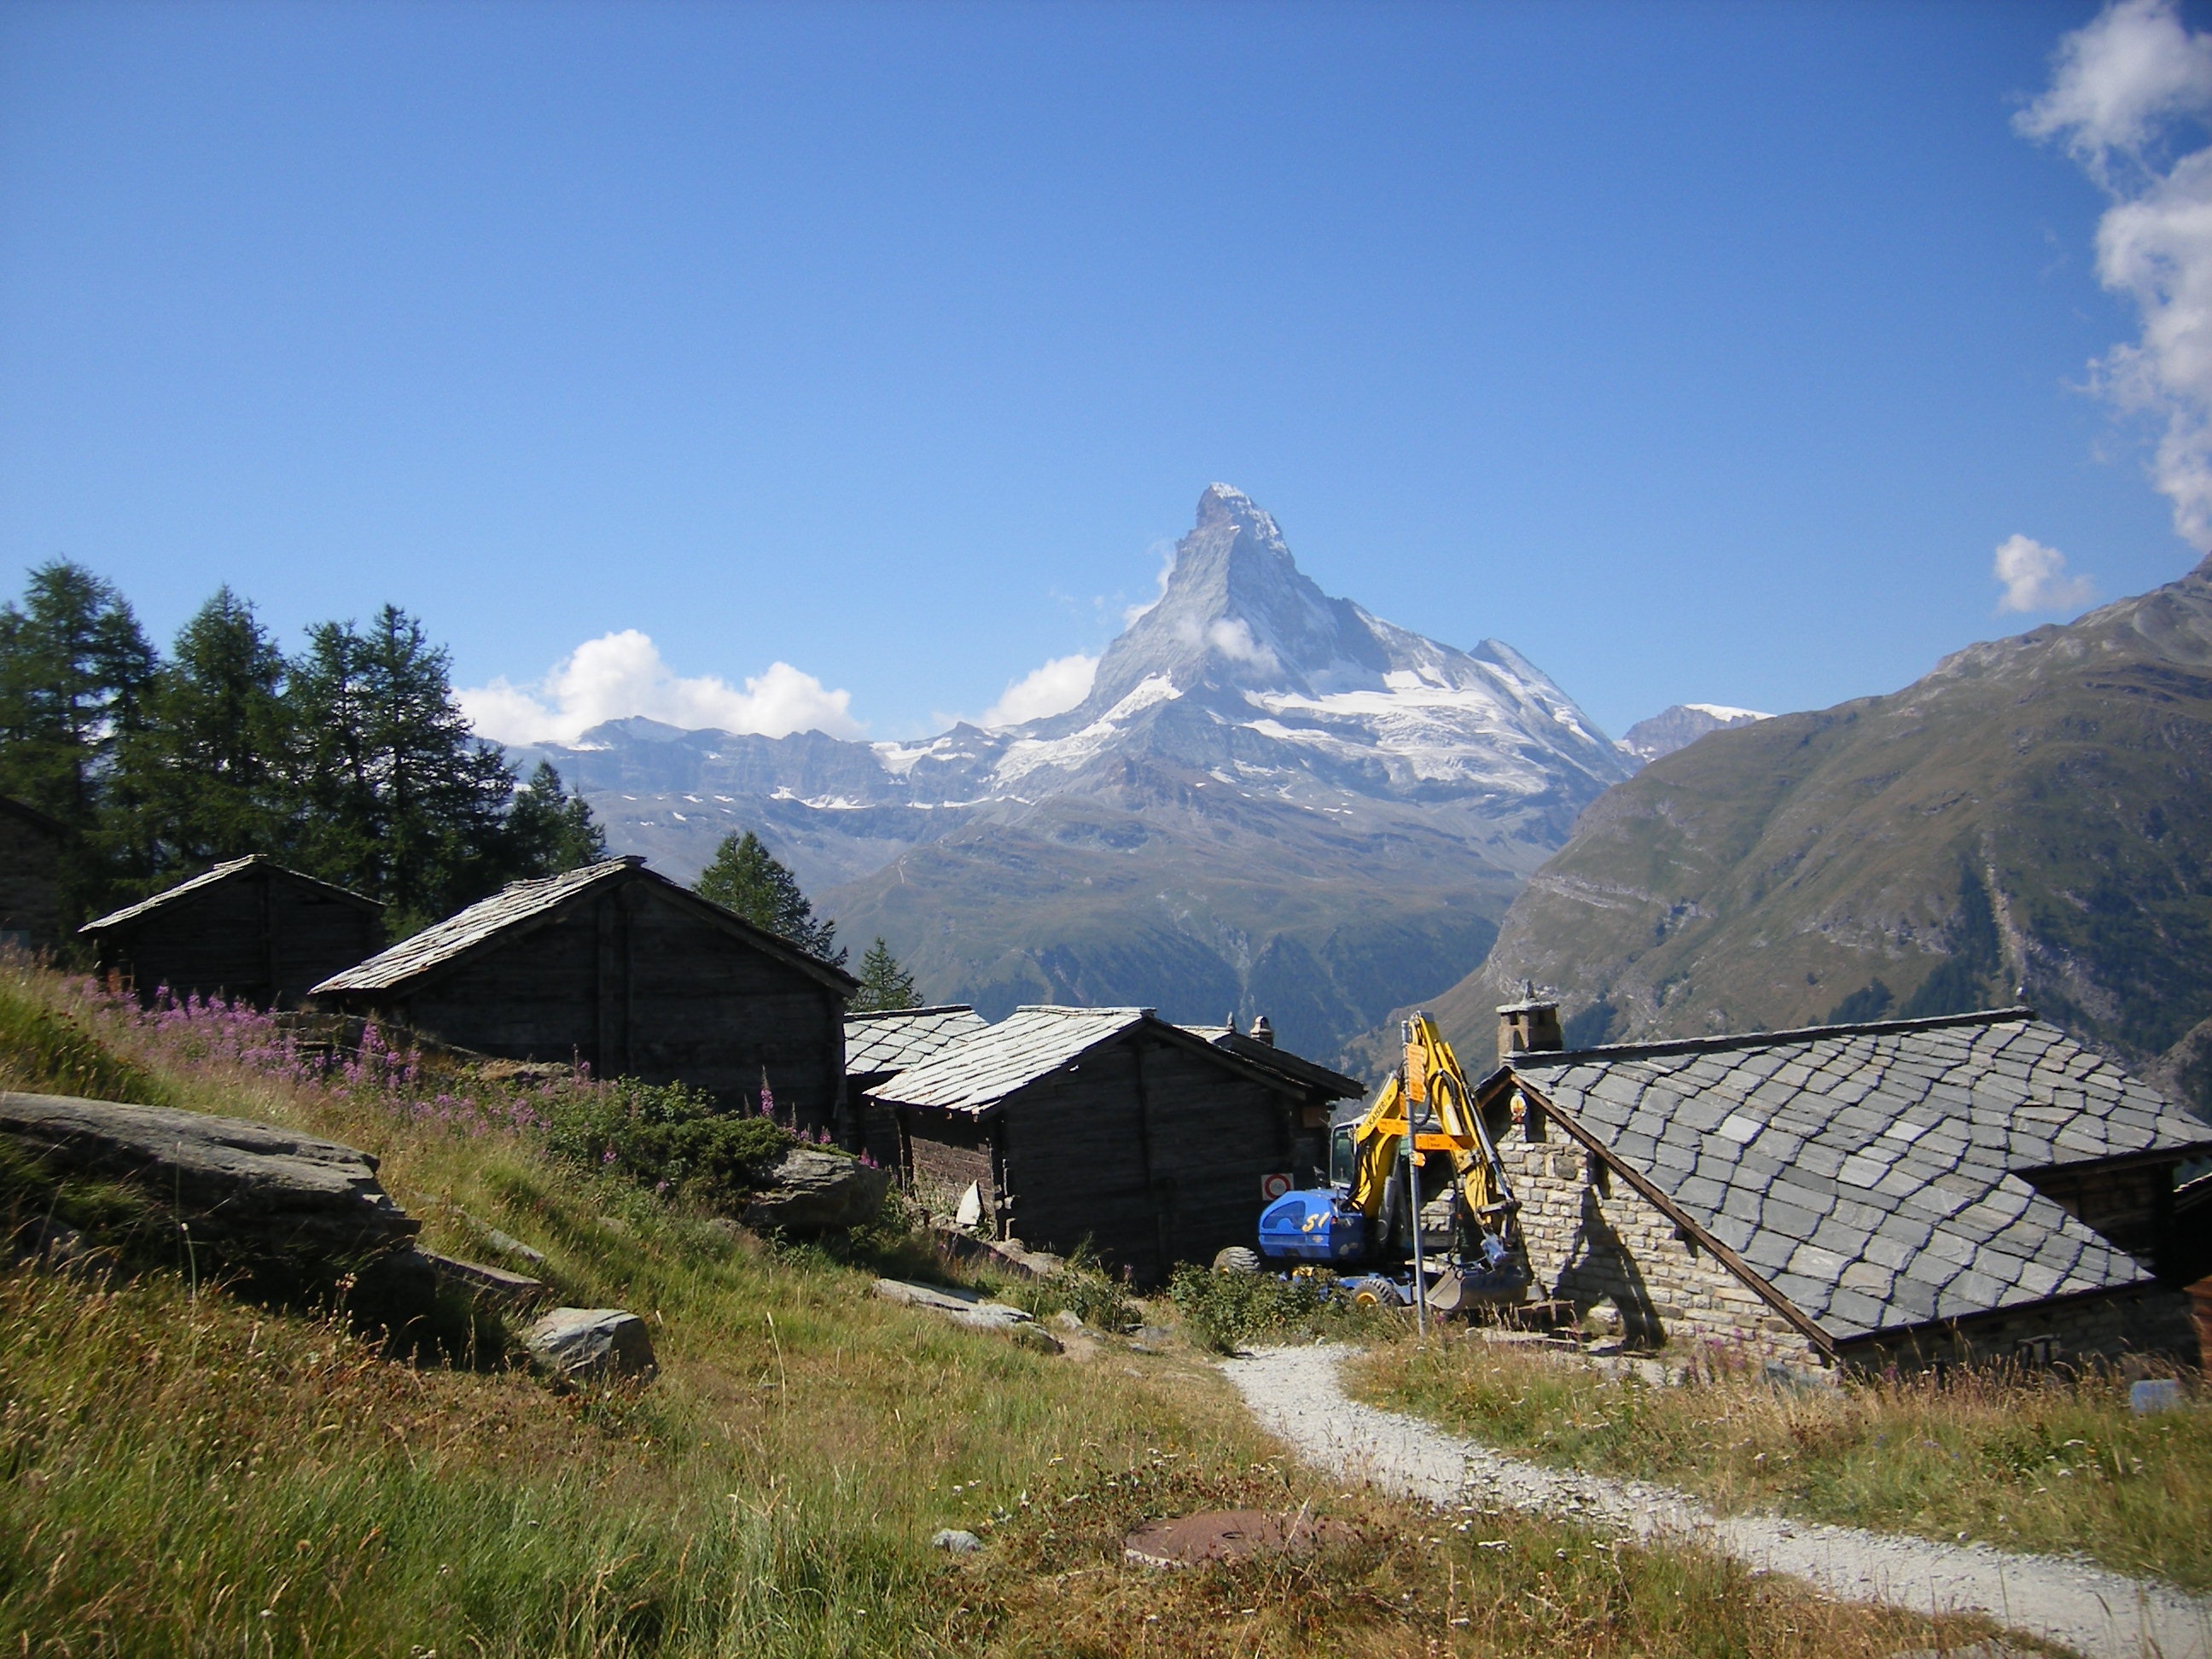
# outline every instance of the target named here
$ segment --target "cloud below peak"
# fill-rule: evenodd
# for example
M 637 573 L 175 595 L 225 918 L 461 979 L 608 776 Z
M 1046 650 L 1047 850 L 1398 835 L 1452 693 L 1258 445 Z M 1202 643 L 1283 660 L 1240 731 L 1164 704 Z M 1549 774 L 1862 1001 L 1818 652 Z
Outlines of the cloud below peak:
M 1091 690 L 1099 658 L 1076 653 L 1049 660 L 1022 678 L 1009 684 L 996 702 L 982 715 L 980 723 L 987 728 L 1006 727 L 1062 713 L 1081 703 Z
M 2088 604 L 2094 597 L 2094 582 L 2087 576 L 2066 574 L 2067 557 L 2059 550 L 2016 533 L 1996 549 L 1992 573 L 2004 588 L 1997 605 L 1998 611 L 2026 613 L 2072 610 Z
M 811 729 L 847 739 L 864 736 L 864 728 L 849 714 L 850 692 L 825 687 L 818 678 L 779 659 L 738 688 L 717 676 L 679 677 L 671 669 L 649 636 L 632 628 L 584 642 L 536 684 L 518 686 L 502 678 L 456 692 L 457 700 L 478 735 L 506 744 L 569 743 L 605 720 L 641 716 L 687 729 L 711 728 L 775 737 Z

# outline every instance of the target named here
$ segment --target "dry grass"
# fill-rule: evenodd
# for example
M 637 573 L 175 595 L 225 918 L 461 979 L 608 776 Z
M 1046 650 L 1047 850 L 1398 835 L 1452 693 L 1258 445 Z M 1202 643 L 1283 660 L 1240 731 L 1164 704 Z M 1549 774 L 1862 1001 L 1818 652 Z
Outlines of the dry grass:
M 1405 1344 L 1370 1353 L 1347 1372 L 1356 1392 L 1551 1463 L 1664 1481 L 1694 1491 L 1724 1511 L 1769 1507 L 1829 1522 L 2042 1553 L 2085 1552 L 2115 1569 L 2212 1589 L 2212 1408 L 2201 1400 L 2183 1410 L 2137 1417 L 2129 1408 L 2126 1383 L 2109 1371 L 2075 1376 L 1996 1372 L 1852 1382 L 1831 1389 L 1778 1388 L 1753 1376 L 1686 1387 L 1656 1387 L 1463 1332 L 1424 1346 Z
M 633 1308 L 651 1320 L 664 1369 L 650 1386 L 558 1397 L 521 1374 L 410 1370 L 383 1361 L 337 1323 L 267 1312 L 161 1273 L 104 1285 L 17 1272 L 0 1276 L 0 1651 L 28 1655 L 606 1655 L 1437 1653 L 1735 1654 L 1855 1659 L 1972 1635 L 1977 1626 L 1836 1607 L 1696 1553 L 1621 1547 L 1577 1529 L 1503 1516 L 1444 1516 L 1329 1488 L 1279 1460 L 1195 1352 L 1148 1357 L 1100 1338 L 1085 1359 L 1043 1355 L 867 1297 L 868 1274 L 817 1250 L 772 1247 L 547 1157 L 526 1134 L 427 1120 L 365 1091 L 343 1094 L 210 1054 L 179 1055 L 175 1039 L 78 1003 L 82 1029 L 183 1104 L 295 1123 L 380 1152 L 389 1186 L 427 1215 L 431 1243 L 474 1249 L 465 1212 L 541 1247 L 565 1299 Z M 1140 1521 L 1208 1507 L 1302 1507 L 1348 1522 L 1359 1541 L 1311 1558 L 1164 1575 L 1123 1565 L 1119 1540 Z M 75 995 L 59 981 L 22 969 L 0 978 L 0 999 L 55 1006 Z M 957 1559 L 927 1546 L 939 1526 L 976 1530 L 985 1550 Z

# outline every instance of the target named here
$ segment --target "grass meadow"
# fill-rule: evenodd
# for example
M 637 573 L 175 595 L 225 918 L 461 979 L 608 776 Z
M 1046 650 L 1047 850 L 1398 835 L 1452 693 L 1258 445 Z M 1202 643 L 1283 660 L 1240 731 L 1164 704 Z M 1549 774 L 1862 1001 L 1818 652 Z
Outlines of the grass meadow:
M 368 1148 L 434 1247 L 479 1256 L 485 1226 L 536 1245 L 562 1302 L 632 1309 L 650 1321 L 661 1365 L 652 1382 L 557 1394 L 520 1369 L 399 1364 L 331 1316 L 258 1307 L 162 1262 L 131 1274 L 79 1279 L 16 1266 L 0 1274 L 0 1652 L 28 1656 L 440 1656 L 1509 1654 L 1725 1656 L 1856 1659 L 1973 1639 L 1982 1626 L 1834 1605 L 1691 1551 L 1637 1548 L 1577 1528 L 1504 1516 L 1444 1516 L 1320 1483 L 1257 1434 L 1194 1343 L 1148 1354 L 1101 1332 L 1054 1356 L 869 1297 L 882 1266 L 921 1271 L 933 1258 L 891 1229 L 830 1250 L 754 1238 L 682 1198 L 550 1150 L 546 1098 L 518 1086 L 425 1077 L 391 1054 L 331 1062 L 297 1053 L 260 1017 L 216 1008 L 143 1013 L 87 982 L 17 962 L 0 968 L 0 1086 L 99 1093 L 285 1123 Z M 1143 1520 L 1218 1507 L 1303 1508 L 1346 1522 L 1344 1537 L 1316 1554 L 1169 1573 L 1125 1565 L 1120 1540 Z M 984 1547 L 957 1557 L 929 1546 L 940 1527 L 975 1531 Z M 1172 1324 L 1165 1297 L 1143 1317 Z

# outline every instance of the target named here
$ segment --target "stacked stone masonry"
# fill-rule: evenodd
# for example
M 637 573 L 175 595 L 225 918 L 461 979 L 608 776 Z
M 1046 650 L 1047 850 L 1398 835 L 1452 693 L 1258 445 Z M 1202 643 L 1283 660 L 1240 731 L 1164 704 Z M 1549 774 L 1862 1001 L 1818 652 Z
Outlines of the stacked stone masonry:
M 1578 1317 L 1611 1309 L 1625 1341 L 1638 1347 L 1721 1348 L 1737 1358 L 1802 1365 L 1822 1363 L 1816 1345 L 1711 1254 L 1680 1235 L 1674 1223 L 1620 1176 L 1554 1127 L 1548 1139 L 1530 1142 L 1517 1130 L 1498 1146 L 1522 1207 L 1519 1217 L 1540 1295 L 1571 1305 Z

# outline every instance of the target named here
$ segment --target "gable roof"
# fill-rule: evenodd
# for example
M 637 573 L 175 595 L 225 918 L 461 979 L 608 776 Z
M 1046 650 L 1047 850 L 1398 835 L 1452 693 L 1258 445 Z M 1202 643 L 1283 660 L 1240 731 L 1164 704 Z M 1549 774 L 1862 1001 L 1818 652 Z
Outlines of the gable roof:
M 1295 1087 L 1282 1074 L 1239 1060 L 1181 1027 L 1159 1019 L 1153 1010 L 1139 1007 L 1083 1008 L 1040 1005 L 1021 1006 L 1005 1020 L 976 1030 L 871 1092 L 884 1103 L 982 1114 L 1002 1103 L 1006 1098 L 1100 1046 L 1141 1028 L 1286 1093 Z
M 1183 1028 L 1214 1047 L 1279 1073 L 1334 1100 L 1364 1097 L 1367 1091 L 1364 1084 L 1291 1052 L 1237 1030 L 1232 1026 L 1187 1025 Z
M 892 1074 L 916 1065 L 963 1038 L 986 1028 L 987 1023 L 969 1005 L 945 1005 L 901 1010 L 848 1012 L 844 1019 L 845 1069 L 848 1077 Z
M 550 921 L 557 912 L 589 894 L 635 879 L 648 881 L 693 909 L 711 924 L 805 972 L 831 988 L 847 995 L 859 985 L 850 975 L 644 866 L 642 857 L 626 855 L 554 876 L 514 882 L 501 890 L 313 988 L 311 995 L 392 991 L 458 966 L 472 957 Z
M 216 864 L 209 870 L 142 901 L 81 926 L 80 933 L 96 933 L 126 927 L 247 872 L 259 869 L 319 891 L 324 895 L 365 909 L 381 911 L 386 908 L 382 902 L 356 892 L 278 865 L 261 854 Z
M 2152 1274 L 2021 1177 L 2052 1165 L 2161 1153 L 2179 1158 L 2212 1149 L 2212 1128 L 2021 1007 L 1960 1017 L 1514 1055 L 1481 1088 L 1487 1099 L 1510 1075 L 1735 1265 L 1835 1342 L 2055 1297 L 2148 1283 Z
M 57 819 L 27 803 L 10 797 L 0 796 L 0 811 L 58 840 L 66 838 L 70 832 L 68 827 Z

